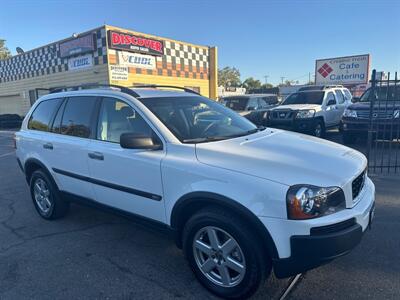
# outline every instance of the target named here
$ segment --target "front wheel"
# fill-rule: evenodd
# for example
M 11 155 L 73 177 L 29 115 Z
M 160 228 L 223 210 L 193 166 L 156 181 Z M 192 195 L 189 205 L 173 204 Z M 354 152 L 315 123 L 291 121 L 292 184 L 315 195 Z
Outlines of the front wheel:
M 184 252 L 187 259 L 198 280 L 209 290 L 218 296 L 229 299 L 240 299 L 249 297 L 257 291 L 260 285 L 271 272 L 271 260 L 268 255 L 267 251 L 263 251 L 259 244 L 259 240 L 250 229 L 247 223 L 241 221 L 234 215 L 223 210 L 213 209 L 208 209 L 200 212 L 195 215 L 186 223 L 183 234 L 183 240 Z
M 324 122 L 321 120 L 317 120 L 315 123 L 312 133 L 313 135 L 317 137 L 322 138 L 325 136 L 325 129 Z

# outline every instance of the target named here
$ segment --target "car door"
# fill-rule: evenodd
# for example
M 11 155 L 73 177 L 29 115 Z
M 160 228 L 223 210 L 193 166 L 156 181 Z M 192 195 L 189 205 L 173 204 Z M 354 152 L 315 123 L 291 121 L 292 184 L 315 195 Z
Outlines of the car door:
M 329 91 L 330 92 L 327 92 L 324 100 L 325 112 L 325 123 L 326 127 L 334 126 L 338 123 L 337 120 L 337 114 L 338 116 L 337 109 L 337 101 L 335 96 L 333 92 Z
M 94 136 L 93 123 L 94 114 L 97 103 L 97 98 L 93 96 L 76 96 L 65 99 L 59 108 L 52 125 L 51 132 L 51 142 L 47 144 L 45 151 L 47 151 L 51 167 L 60 190 L 74 195 L 90 199 L 94 199 L 94 194 L 92 186 L 88 180 L 89 176 L 88 159 L 87 153 L 91 138 Z
M 342 118 L 346 105 L 345 98 L 343 93 L 340 89 L 336 89 L 335 91 L 335 95 L 337 100 L 337 112 L 335 121 L 338 125 L 339 124 Z
M 151 150 L 125 149 L 120 146 L 120 137 L 122 133 L 134 133 L 146 136 L 150 135 L 156 139 L 160 139 L 153 129 L 141 115 L 131 106 L 121 99 L 105 97 L 102 100 L 98 115 L 96 139 L 90 144 L 90 148 L 87 154 L 89 158 L 89 165 L 96 201 L 105 205 L 162 222 L 166 222 L 161 175 L 161 162 L 166 153 L 164 145 L 163 150 Z
M 253 97 L 249 98 L 247 105 L 246 110 L 247 111 L 257 110 L 258 108 L 258 103 L 257 98 Z

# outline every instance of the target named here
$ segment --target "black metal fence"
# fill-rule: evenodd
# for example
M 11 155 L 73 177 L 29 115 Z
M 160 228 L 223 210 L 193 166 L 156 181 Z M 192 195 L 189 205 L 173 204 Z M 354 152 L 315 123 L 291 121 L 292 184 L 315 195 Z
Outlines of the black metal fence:
M 369 114 L 369 124 L 367 150 L 367 155 L 369 163 L 369 171 L 372 173 L 400 173 L 400 80 L 397 73 L 392 74 L 388 73 L 386 77 L 382 78 L 380 74 L 373 70 L 371 82 L 371 88 L 368 95 L 363 96 L 369 98 L 369 109 L 366 109 L 365 113 Z

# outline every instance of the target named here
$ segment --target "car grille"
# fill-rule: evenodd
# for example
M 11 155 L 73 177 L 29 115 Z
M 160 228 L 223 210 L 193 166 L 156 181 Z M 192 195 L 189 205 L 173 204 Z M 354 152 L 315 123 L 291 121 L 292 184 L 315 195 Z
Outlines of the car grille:
M 273 119 L 279 119 L 283 120 L 292 119 L 293 117 L 294 112 L 293 111 L 285 110 L 273 110 L 270 115 L 270 118 Z
M 372 116 L 373 119 L 392 119 L 393 117 L 393 111 L 373 111 Z M 369 119 L 370 117 L 370 111 L 366 110 L 361 110 L 363 111 L 357 111 L 357 117 L 364 119 Z
M 353 180 L 352 185 L 352 191 L 353 201 L 356 199 L 363 187 L 365 182 L 366 170 L 364 170 L 360 175 Z

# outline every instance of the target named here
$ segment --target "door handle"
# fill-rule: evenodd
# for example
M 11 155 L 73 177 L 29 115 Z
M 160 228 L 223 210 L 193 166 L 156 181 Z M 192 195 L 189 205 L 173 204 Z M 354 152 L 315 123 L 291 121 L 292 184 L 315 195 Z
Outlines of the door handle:
M 102 153 L 98 152 L 90 152 L 92 153 L 88 153 L 89 158 L 99 160 L 104 160 L 104 155 Z
M 44 149 L 53 150 L 53 146 L 52 143 L 45 143 L 47 144 L 43 144 L 43 147 Z

